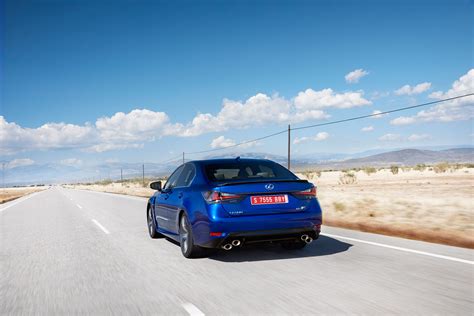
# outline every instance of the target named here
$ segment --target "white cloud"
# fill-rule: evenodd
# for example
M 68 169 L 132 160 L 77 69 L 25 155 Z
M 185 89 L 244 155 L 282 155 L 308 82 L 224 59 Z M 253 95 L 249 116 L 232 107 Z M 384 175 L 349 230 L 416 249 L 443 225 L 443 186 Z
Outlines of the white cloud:
M 5 167 L 8 169 L 11 169 L 19 167 L 32 165 L 36 162 L 34 160 L 27 158 L 22 158 L 18 159 L 15 159 L 7 163 L 6 163 Z
M 369 132 L 374 130 L 374 127 L 372 126 L 368 126 L 364 127 L 360 130 L 363 132 Z
M 380 137 L 379 136 L 379 140 L 384 141 L 397 141 L 401 140 L 401 136 L 398 134 L 393 134 L 389 133 L 384 135 Z
M 415 115 L 410 117 L 401 117 L 394 120 L 390 123 L 396 125 L 401 122 L 408 124 L 414 123 L 419 121 L 424 122 L 438 121 L 441 122 L 448 122 L 464 120 L 468 120 L 474 118 L 474 110 L 472 106 L 466 106 L 474 104 L 474 95 L 450 101 L 440 103 L 426 110 L 422 110 Z M 474 92 L 474 69 L 470 69 L 466 74 L 462 76 L 452 84 L 452 88 L 445 92 L 437 91 L 430 94 L 429 97 L 435 99 L 446 99 Z
M 93 152 L 100 153 L 114 150 L 135 149 L 140 149 L 144 147 L 143 143 L 138 144 L 136 143 L 116 144 L 118 143 L 101 143 L 99 144 L 88 147 L 83 150 L 86 152 Z
M 373 113 L 371 114 L 375 116 L 370 117 L 376 119 L 377 119 L 381 118 L 385 116 L 384 114 L 380 114 L 383 112 L 379 110 L 375 110 L 372 112 Z
M 0 148 L 0 154 L 6 155 L 29 150 L 40 150 L 77 148 L 85 146 L 92 143 L 96 137 L 94 127 L 89 124 L 82 126 L 63 123 L 48 123 L 36 128 L 24 128 L 12 122 L 7 122 L 3 116 L 0 116 L 0 142 L 2 145 Z
M 175 124 L 175 135 L 187 137 L 192 136 L 197 136 L 209 132 L 220 132 L 235 128 L 241 129 L 253 126 L 261 126 L 273 123 L 297 123 L 310 120 L 319 120 L 331 117 L 321 109 L 326 108 L 349 108 L 357 106 L 369 105 L 371 102 L 363 98 L 363 91 L 353 92 L 337 93 L 330 89 L 325 89 L 318 91 L 308 89 L 301 92 L 291 101 L 277 95 L 269 96 L 260 92 L 244 101 L 237 101 L 224 99 L 221 110 L 215 115 L 208 113 L 198 113 L 189 124 Z
M 220 136 L 214 139 L 213 139 L 210 145 L 213 148 L 224 148 L 235 145 L 236 144 L 234 140 L 226 138 L 224 136 Z
M 403 116 L 396 118 L 390 121 L 390 124 L 395 125 L 406 125 L 414 123 L 417 120 L 413 117 L 406 117 Z
M 315 135 L 316 136 L 311 137 L 307 137 L 305 136 L 301 137 L 297 137 L 293 140 L 293 144 L 297 144 L 312 140 L 313 141 L 321 141 L 326 140 L 329 136 L 330 135 L 326 132 L 320 132 Z
M 330 135 L 326 132 L 322 132 L 318 133 L 314 138 L 313 136 L 313 140 L 318 141 L 326 140 L 329 136 Z
M 369 72 L 362 69 L 357 69 L 345 75 L 345 79 L 347 83 L 356 83 L 363 77 L 369 74 Z
M 240 144 L 239 147 L 239 148 L 243 149 L 244 148 L 249 148 L 258 146 L 262 145 L 262 143 L 257 141 L 243 141 L 241 146 Z
M 210 113 L 198 113 L 189 123 L 171 123 L 169 117 L 165 112 L 153 111 L 146 109 L 135 109 L 128 113 L 118 112 L 109 117 L 98 118 L 94 124 L 88 123 L 80 125 L 61 123 L 49 123 L 37 128 L 24 128 L 13 122 L 7 122 L 4 117 L 0 115 L 0 154 L 8 155 L 23 151 L 62 149 L 78 149 L 88 152 L 101 152 L 134 148 L 143 148 L 145 142 L 153 141 L 164 136 L 170 136 L 189 137 L 211 132 L 220 132 L 232 129 L 239 129 L 262 126 L 271 124 L 298 123 L 310 120 L 321 120 L 331 117 L 321 109 L 326 108 L 349 108 L 357 106 L 368 105 L 372 103 L 365 99 L 362 91 L 338 93 L 329 88 L 318 91 L 308 89 L 297 95 L 294 99 L 288 100 L 275 94 L 271 96 L 259 93 L 243 101 L 224 99 L 220 111 L 214 115 Z
M 81 166 L 83 162 L 82 161 L 82 160 L 75 158 L 67 158 L 69 159 L 64 159 L 60 161 L 60 164 L 67 166 Z
M 163 112 L 156 112 L 145 109 L 135 109 L 128 113 L 118 112 L 111 117 L 103 117 L 98 119 L 95 124 L 100 137 L 104 142 L 113 142 L 117 140 L 121 142 L 126 141 L 141 141 L 157 137 L 166 132 L 166 128 L 169 121 L 167 114 Z
M 320 110 L 307 110 L 305 111 L 297 112 L 292 116 L 291 121 L 292 123 L 296 123 L 305 121 L 310 120 L 318 120 L 327 119 L 331 116 L 330 115 Z
M 176 134 L 179 136 L 197 136 L 207 132 L 215 132 L 224 131 L 233 128 L 246 128 L 252 126 L 261 126 L 268 123 L 275 123 L 288 122 L 290 118 L 291 103 L 283 98 L 276 95 L 270 97 L 264 94 L 260 93 L 251 97 L 244 102 L 224 99 L 222 108 L 216 116 L 208 113 L 195 116 L 191 123 L 185 125 L 181 125 Z
M 406 85 L 405 85 L 398 89 L 393 92 L 397 95 L 413 95 L 422 93 L 430 89 L 431 87 L 431 83 L 427 82 L 423 82 L 414 86 Z
M 87 123 L 83 126 L 63 123 L 48 123 L 36 128 L 24 128 L 12 122 L 7 122 L 4 117 L 0 115 L 0 143 L 2 143 L 0 154 L 7 155 L 24 151 L 62 149 L 81 149 L 90 152 L 102 152 L 111 150 L 143 147 L 143 142 L 153 140 L 167 134 L 173 130 L 173 125 L 169 124 L 168 116 L 163 112 L 156 112 L 144 109 L 136 109 L 126 114 L 119 112 L 110 117 L 99 118 L 94 125 Z
M 413 134 L 408 137 L 408 140 L 414 142 L 424 140 L 430 139 L 431 137 L 430 135 L 426 134 Z
M 312 89 L 308 89 L 298 93 L 294 100 L 295 108 L 301 110 L 316 110 L 330 107 L 344 109 L 367 105 L 371 105 L 371 102 L 363 97 L 363 91 L 353 92 L 335 93 L 332 89 L 328 88 L 322 90 L 316 91 Z

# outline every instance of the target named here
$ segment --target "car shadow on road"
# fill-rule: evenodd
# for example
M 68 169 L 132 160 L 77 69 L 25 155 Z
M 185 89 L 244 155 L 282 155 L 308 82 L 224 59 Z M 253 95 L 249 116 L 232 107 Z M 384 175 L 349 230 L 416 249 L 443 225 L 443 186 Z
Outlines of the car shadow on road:
M 209 259 L 225 262 L 238 262 L 257 261 L 276 260 L 323 256 L 332 255 L 347 251 L 352 245 L 327 236 L 320 236 L 318 239 L 303 249 L 299 250 L 286 250 L 277 244 L 258 244 L 235 248 L 229 251 L 221 250 L 210 256 Z

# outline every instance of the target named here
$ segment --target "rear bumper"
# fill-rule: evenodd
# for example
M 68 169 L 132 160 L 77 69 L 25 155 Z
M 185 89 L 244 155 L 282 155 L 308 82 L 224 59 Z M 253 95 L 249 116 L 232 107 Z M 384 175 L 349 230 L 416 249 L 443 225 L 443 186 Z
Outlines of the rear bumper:
M 222 237 L 217 237 L 211 238 L 206 242 L 200 245 L 200 246 L 208 248 L 218 248 L 237 239 L 241 242 L 242 245 L 247 244 L 269 242 L 279 242 L 295 240 L 300 240 L 302 235 L 308 235 L 314 240 L 318 239 L 320 232 L 320 225 L 315 225 L 317 226 L 294 228 L 278 229 L 267 230 L 249 231 L 231 232 Z
M 314 198 L 304 211 L 298 212 L 265 215 L 243 216 L 229 216 L 227 212 L 219 205 L 208 205 L 207 214 L 202 214 L 196 217 L 192 222 L 192 226 L 195 244 L 202 247 L 217 248 L 229 241 L 237 238 L 243 243 L 273 241 L 300 238 L 304 233 L 316 240 L 319 235 L 320 227 L 322 223 L 322 213 L 318 200 Z

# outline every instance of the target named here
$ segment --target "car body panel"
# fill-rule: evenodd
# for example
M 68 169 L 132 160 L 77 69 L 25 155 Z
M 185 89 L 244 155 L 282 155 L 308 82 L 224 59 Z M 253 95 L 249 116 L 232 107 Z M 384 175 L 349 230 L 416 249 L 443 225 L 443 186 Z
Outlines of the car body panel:
M 210 162 L 215 163 L 233 161 L 233 159 L 220 159 L 216 160 L 191 161 L 182 166 L 190 164 L 195 168 L 195 175 L 187 186 L 168 188 L 166 183 L 162 192 L 157 191 L 149 200 L 149 204 L 153 211 L 159 233 L 178 241 L 179 231 L 178 227 L 180 214 L 184 212 L 187 216 L 192 229 L 195 244 L 202 247 L 219 247 L 230 236 L 276 236 L 303 233 L 309 233 L 317 237 L 322 220 L 321 208 L 317 198 L 299 198 L 293 193 L 313 188 L 313 184 L 296 179 L 288 181 L 274 181 L 260 180 L 256 183 L 232 183 L 227 185 L 210 181 L 206 176 L 204 169 L 205 165 Z M 283 194 L 288 195 L 288 203 L 265 205 L 251 205 L 251 196 L 266 195 L 278 195 Z M 233 194 L 242 194 L 242 198 L 237 201 L 214 203 L 210 203 L 205 200 L 205 192 L 214 191 Z M 220 232 L 221 236 L 211 237 L 210 232 Z M 269 161 L 253 159 L 240 159 L 244 162 L 249 161 Z M 268 190 L 267 184 L 272 184 Z

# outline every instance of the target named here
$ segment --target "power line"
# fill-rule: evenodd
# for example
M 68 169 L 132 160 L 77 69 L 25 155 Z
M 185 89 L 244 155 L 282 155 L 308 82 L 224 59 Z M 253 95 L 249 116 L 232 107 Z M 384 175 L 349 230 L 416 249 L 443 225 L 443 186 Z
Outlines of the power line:
M 180 155 L 172 157 L 172 158 L 159 162 L 156 163 L 160 164 L 163 164 L 171 162 L 177 160 L 182 157 L 182 154 L 180 154 Z
M 199 151 L 193 152 L 185 152 L 186 155 L 196 154 L 200 154 L 205 153 L 218 151 L 235 147 L 254 142 L 269 138 L 275 136 L 282 134 L 287 132 L 286 128 L 285 130 L 280 131 L 272 134 L 246 141 L 232 145 L 220 148 L 216 148 L 208 150 Z
M 316 124 L 292 128 L 289 130 L 299 130 L 317 127 L 337 124 L 352 121 L 358 120 L 366 118 L 374 117 L 407 110 L 418 108 L 458 99 L 470 96 L 474 96 L 474 93 L 469 93 L 467 94 L 453 97 L 435 101 L 409 106 L 403 107 L 381 112 L 348 118 L 339 120 Z M 185 155 L 189 155 L 200 154 L 219 151 L 237 147 L 246 144 L 262 140 L 282 134 L 288 133 L 288 129 L 286 129 L 278 132 L 257 138 L 245 141 L 232 145 L 224 147 L 200 151 L 190 152 L 184 152 Z M 158 163 L 162 164 L 175 161 L 182 160 L 182 154 L 179 155 L 164 161 Z
M 399 108 L 387 111 L 375 113 L 371 114 L 348 118 L 335 121 L 328 122 L 311 125 L 293 128 L 291 130 L 298 130 L 330 125 L 351 121 L 372 117 L 380 116 L 383 115 L 407 110 L 426 106 L 444 102 L 462 98 L 465 97 L 474 95 L 474 93 L 467 94 L 450 98 L 434 101 L 421 104 L 410 106 Z

